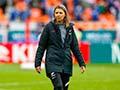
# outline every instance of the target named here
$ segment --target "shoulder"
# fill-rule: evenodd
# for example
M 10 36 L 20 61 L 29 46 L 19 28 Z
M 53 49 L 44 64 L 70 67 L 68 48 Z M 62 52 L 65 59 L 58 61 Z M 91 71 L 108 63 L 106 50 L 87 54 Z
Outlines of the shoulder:
M 73 32 L 74 30 L 74 23 L 72 22 L 70 22 L 69 27 Z
M 46 23 L 45 27 L 49 27 L 50 26 L 52 22 L 51 21 L 47 23 Z
M 74 26 L 74 22 L 70 22 L 70 26 L 74 27 L 72 26 Z
M 48 30 L 52 28 L 53 26 L 51 21 L 47 23 L 46 23 L 44 27 L 44 29 L 47 29 Z
M 74 25 L 74 22 L 70 22 L 69 24 L 69 28 L 72 29 L 73 29 Z
M 49 22 L 44 26 L 50 29 L 51 28 L 55 26 L 54 22 L 52 21 Z

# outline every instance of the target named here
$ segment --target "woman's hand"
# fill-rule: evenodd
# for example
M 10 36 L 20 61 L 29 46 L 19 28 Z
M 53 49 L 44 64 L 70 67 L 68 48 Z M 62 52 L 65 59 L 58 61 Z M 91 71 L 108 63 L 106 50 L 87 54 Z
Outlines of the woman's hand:
M 82 66 L 80 67 L 81 73 L 84 73 L 86 69 L 85 66 Z
M 38 73 L 42 72 L 41 71 L 41 67 L 39 66 L 35 68 Z

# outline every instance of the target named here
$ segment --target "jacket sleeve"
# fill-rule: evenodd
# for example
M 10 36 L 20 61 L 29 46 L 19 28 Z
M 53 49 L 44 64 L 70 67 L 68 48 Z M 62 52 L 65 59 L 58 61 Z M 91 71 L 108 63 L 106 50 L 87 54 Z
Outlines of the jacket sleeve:
M 78 46 L 78 41 L 75 34 L 74 30 L 72 28 L 72 38 L 71 49 L 78 62 L 79 66 L 85 66 L 86 67 L 84 60 L 82 56 L 82 54 Z
M 35 67 L 42 65 L 41 64 L 42 58 L 44 54 L 44 52 L 47 46 L 48 36 L 49 36 L 48 33 L 48 26 L 46 25 L 41 35 L 38 46 L 36 53 L 35 60 Z

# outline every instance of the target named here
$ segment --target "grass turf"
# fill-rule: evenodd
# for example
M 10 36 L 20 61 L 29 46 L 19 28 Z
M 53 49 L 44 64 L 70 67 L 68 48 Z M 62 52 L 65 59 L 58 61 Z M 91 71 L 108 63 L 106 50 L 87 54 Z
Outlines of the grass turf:
M 80 73 L 80 69 L 79 69 L 78 65 L 74 65 L 73 75 L 70 81 L 70 83 L 69 90 L 120 90 L 120 64 L 89 64 L 88 66 L 87 64 L 87 69 L 85 73 L 83 74 Z M 35 70 L 22 70 L 18 64 L 0 64 L 0 90 L 54 90 L 51 88 L 53 88 L 50 80 L 46 77 L 44 69 L 41 73 L 42 74 L 37 74 Z

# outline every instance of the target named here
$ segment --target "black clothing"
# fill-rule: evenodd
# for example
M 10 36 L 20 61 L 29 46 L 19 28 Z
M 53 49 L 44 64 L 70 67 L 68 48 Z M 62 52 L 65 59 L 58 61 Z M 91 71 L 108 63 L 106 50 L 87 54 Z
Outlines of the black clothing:
M 71 51 L 72 51 L 76 58 L 79 64 L 79 66 L 85 66 L 85 64 L 83 60 L 83 58 L 79 50 L 77 39 L 74 32 L 73 28 L 73 24 L 69 23 L 71 24 L 67 27 L 66 28 L 66 36 L 64 42 L 64 44 L 61 39 L 61 35 L 60 30 L 57 24 L 56 24 L 52 21 L 48 23 L 45 27 L 42 33 L 39 43 L 36 54 L 35 61 L 35 67 L 40 66 L 41 64 L 42 59 L 45 49 L 46 51 L 46 57 L 45 62 L 46 72 L 48 76 L 48 73 L 55 72 L 59 72 L 59 73 L 63 72 L 67 74 L 72 75 L 72 58 Z
M 69 78 L 70 78 L 69 74 L 61 73 L 51 72 L 53 73 L 48 74 L 48 76 L 52 82 L 53 86 L 54 86 L 54 90 L 68 90 L 69 82 Z

